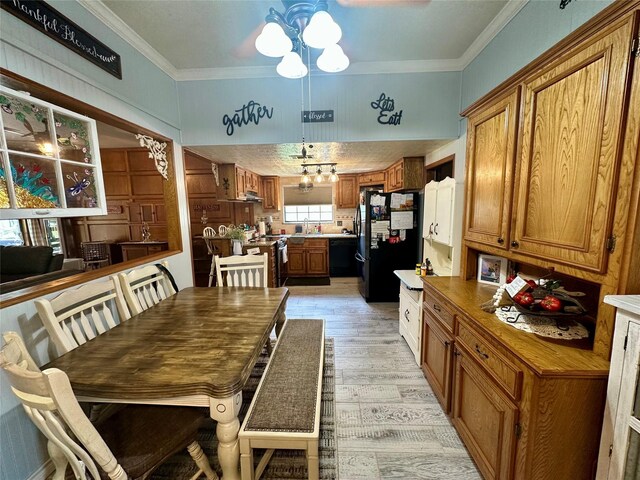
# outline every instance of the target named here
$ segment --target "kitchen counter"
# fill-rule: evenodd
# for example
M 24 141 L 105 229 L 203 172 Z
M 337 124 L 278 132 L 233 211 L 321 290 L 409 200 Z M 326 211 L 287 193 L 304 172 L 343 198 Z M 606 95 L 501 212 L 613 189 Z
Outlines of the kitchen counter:
M 394 273 L 409 289 L 414 290 L 423 290 L 423 283 L 420 276 L 415 274 L 415 270 L 395 270 Z
M 269 247 L 273 246 L 276 242 L 276 240 L 272 239 L 261 238 L 254 241 L 246 241 L 243 243 L 243 247 Z
M 276 239 L 284 237 L 285 238 L 293 237 L 312 238 L 356 238 L 355 234 L 330 233 L 321 233 L 319 234 L 296 234 L 274 235 L 267 235 L 265 238 L 269 239 L 270 238 Z

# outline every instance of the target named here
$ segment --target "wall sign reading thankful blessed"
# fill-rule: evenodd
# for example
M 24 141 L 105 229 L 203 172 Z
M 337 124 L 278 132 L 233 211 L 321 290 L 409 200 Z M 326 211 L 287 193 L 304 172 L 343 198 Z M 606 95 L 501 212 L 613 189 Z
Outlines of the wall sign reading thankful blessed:
M 376 110 L 379 110 L 379 114 L 377 119 L 378 123 L 388 125 L 400 125 L 403 112 L 403 110 L 394 113 L 395 108 L 394 99 L 385 95 L 385 93 L 381 93 L 378 99 L 371 103 L 371 107 Z
M 42 0 L 1 0 L 0 5 L 3 9 L 24 21 L 68 48 L 72 50 L 119 79 L 122 79 L 121 63 L 120 56 L 101 42 L 63 15 Z
M 226 132 L 228 136 L 232 136 L 235 130 L 235 126 L 239 127 L 253 123 L 257 126 L 261 119 L 266 117 L 271 120 L 273 113 L 273 107 L 269 108 L 251 100 L 240 109 L 236 110 L 232 116 L 225 114 L 223 117 L 223 124 L 227 127 Z

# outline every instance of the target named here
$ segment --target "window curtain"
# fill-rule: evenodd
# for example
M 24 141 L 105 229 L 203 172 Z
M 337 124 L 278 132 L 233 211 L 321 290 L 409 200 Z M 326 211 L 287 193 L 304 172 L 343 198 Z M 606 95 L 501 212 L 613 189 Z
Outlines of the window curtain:
M 28 227 L 31 245 L 36 246 L 47 246 L 48 243 L 44 221 L 43 219 L 28 219 Z

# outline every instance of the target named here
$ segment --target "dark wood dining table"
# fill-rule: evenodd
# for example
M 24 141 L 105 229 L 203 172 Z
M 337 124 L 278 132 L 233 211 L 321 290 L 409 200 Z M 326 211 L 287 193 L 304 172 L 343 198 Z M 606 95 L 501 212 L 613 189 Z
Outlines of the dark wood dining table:
M 96 402 L 158 404 L 208 407 L 212 418 L 217 421 L 218 455 L 223 473 L 223 480 L 239 480 L 238 415 L 242 402 L 242 390 L 272 330 L 279 331 L 285 320 L 286 301 L 289 295 L 287 288 L 225 288 L 186 288 L 86 343 L 47 364 L 43 368 L 57 368 L 66 371 L 78 400 Z

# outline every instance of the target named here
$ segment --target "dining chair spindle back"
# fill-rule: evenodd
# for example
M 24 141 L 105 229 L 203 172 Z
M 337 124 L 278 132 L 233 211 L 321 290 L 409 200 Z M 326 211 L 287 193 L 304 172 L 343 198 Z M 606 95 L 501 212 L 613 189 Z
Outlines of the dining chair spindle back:
M 214 256 L 218 286 L 241 287 L 267 287 L 268 277 L 267 271 L 268 261 L 268 253 L 260 255 L 251 255 L 222 257 Z
M 153 264 L 142 268 L 118 275 L 123 293 L 132 315 L 136 315 L 176 293 L 166 273 Z M 162 262 L 163 268 L 168 268 L 168 262 Z
M 96 464 L 113 480 L 144 479 L 166 459 L 180 449 L 186 447 L 199 468 L 196 478 L 204 473 L 209 480 L 218 480 L 199 444 L 195 440 L 202 415 L 197 409 L 186 407 L 166 407 L 133 405 L 125 407 L 107 421 L 97 425 L 92 424 L 80 406 L 74 394 L 68 377 L 63 371 L 54 368 L 40 371 L 29 355 L 20 337 L 12 331 L 3 337 L 7 343 L 0 351 L 0 365 L 4 370 L 14 393 L 20 401 L 28 416 L 48 440 L 48 450 L 56 470 L 53 478 L 62 479 L 69 463 L 76 479 L 87 480 L 87 472 L 93 480 L 102 478 Z
M 130 318 L 130 313 L 123 296 L 120 286 L 116 277 L 112 277 L 107 281 L 86 284 L 76 289 L 66 291 L 51 300 L 43 299 L 35 300 L 36 309 L 60 356 L 83 344 L 117 325 L 116 318 L 121 322 Z

